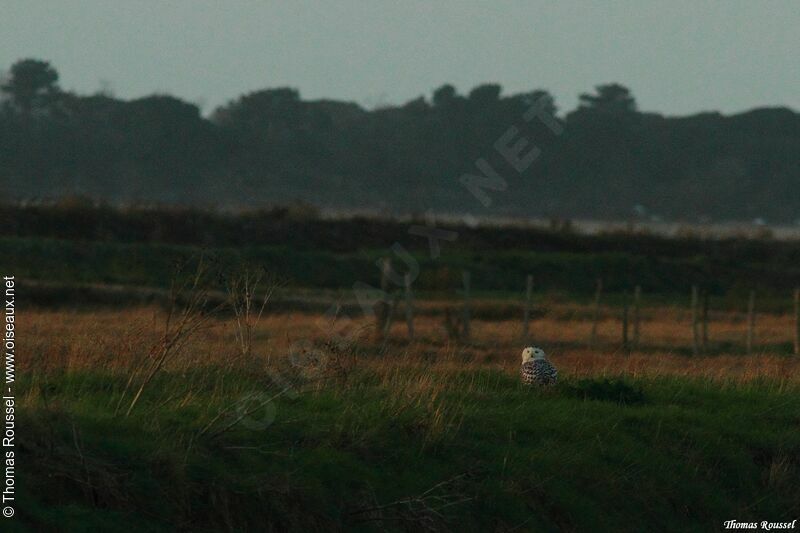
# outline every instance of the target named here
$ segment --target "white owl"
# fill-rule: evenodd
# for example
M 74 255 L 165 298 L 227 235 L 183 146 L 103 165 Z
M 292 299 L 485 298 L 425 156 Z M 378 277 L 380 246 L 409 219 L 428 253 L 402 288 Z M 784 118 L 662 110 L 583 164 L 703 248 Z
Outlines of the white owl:
M 522 382 L 527 385 L 537 385 L 541 386 L 555 384 L 557 381 L 557 370 L 546 358 L 545 352 L 541 348 L 535 347 L 526 347 L 522 352 L 522 362 L 520 374 Z

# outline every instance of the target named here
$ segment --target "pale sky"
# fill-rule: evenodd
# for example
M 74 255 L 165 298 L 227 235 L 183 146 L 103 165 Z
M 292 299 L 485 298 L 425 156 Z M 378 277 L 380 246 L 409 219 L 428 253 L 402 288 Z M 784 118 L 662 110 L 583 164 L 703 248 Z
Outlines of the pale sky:
M 106 81 L 118 97 L 131 98 L 163 91 L 203 105 L 205 112 L 245 92 L 282 85 L 298 88 L 305 99 L 329 98 L 356 101 L 368 107 L 405 102 L 444 83 L 452 83 L 463 93 L 481 82 L 500 82 L 506 94 L 540 88 L 551 90 L 561 110 L 574 108 L 579 94 L 602 82 L 619 82 L 631 88 L 642 109 L 676 115 L 708 110 L 735 112 L 761 106 L 788 106 L 800 111 L 800 1 L 589 1 L 533 2 L 449 0 L 331 0 L 327 1 L 151 0 L 0 0 L 0 69 L 6 69 L 19 58 L 34 57 L 51 61 L 61 74 L 62 87 L 84 93 L 96 91 Z

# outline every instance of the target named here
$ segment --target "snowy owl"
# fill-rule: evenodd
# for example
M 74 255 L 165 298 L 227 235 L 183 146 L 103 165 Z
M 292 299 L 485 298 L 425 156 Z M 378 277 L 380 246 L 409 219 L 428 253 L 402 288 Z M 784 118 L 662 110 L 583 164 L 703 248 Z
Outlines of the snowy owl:
M 521 380 L 524 384 L 531 385 L 548 385 L 555 384 L 557 380 L 557 370 L 546 358 L 545 352 L 541 348 L 535 347 L 526 347 L 522 353 L 522 363 L 520 371 Z

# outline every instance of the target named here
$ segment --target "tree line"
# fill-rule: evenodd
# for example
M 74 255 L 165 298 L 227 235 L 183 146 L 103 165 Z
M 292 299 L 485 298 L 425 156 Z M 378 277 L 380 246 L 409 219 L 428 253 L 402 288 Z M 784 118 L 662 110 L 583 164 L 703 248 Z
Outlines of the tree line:
M 483 215 L 703 220 L 763 220 L 784 223 L 800 220 L 800 115 L 789 108 L 762 108 L 727 116 L 714 112 L 676 118 L 639 110 L 630 89 L 616 83 L 597 86 L 592 92 L 580 95 L 578 108 L 563 113 L 547 90 L 505 95 L 498 84 L 483 84 L 462 95 L 451 84 L 401 105 L 366 109 L 354 103 L 329 100 L 303 100 L 295 88 L 270 88 L 246 94 L 204 115 L 197 105 L 163 93 L 127 101 L 106 93 L 82 95 L 61 89 L 57 70 L 46 61 L 25 58 L 12 65 L 0 86 L 0 191 L 4 198 L 40 201 L 74 194 L 114 203 L 156 203 L 178 205 L 249 207 L 284 204 L 298 200 L 322 207 L 363 208 L 410 213 L 434 211 Z M 492 206 L 484 207 L 458 179 L 466 173 L 474 173 L 477 159 L 485 158 L 508 182 L 505 190 L 491 191 Z M 491 148 L 511 125 L 535 146 L 541 155 L 520 173 Z M 559 136 L 541 121 L 520 122 L 521 116 L 536 102 L 559 123 Z

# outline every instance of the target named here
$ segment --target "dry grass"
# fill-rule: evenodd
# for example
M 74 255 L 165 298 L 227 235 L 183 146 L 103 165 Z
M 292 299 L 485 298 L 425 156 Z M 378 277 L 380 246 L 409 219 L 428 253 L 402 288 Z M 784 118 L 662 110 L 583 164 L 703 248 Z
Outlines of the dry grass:
M 692 339 L 685 311 L 671 307 L 658 310 L 649 309 L 642 324 L 642 350 L 624 354 L 619 343 L 619 321 L 606 319 L 599 326 L 600 347 L 590 352 L 586 347 L 591 325 L 579 309 L 570 320 L 569 314 L 561 313 L 534 321 L 531 328 L 536 344 L 543 346 L 563 374 L 569 376 L 629 376 L 633 377 L 682 376 L 741 381 L 760 379 L 800 382 L 800 359 L 777 352 L 791 341 L 791 317 L 766 315 L 759 318 L 757 335 L 759 351 L 753 356 L 723 353 L 701 357 L 686 356 Z M 473 321 L 471 344 L 458 344 L 448 340 L 441 317 L 421 317 L 415 322 L 416 340 L 410 344 L 405 338 L 405 324 L 395 323 L 386 344 L 373 340 L 370 335 L 356 334 L 369 330 L 369 322 L 365 319 L 331 322 L 321 315 L 295 314 L 266 314 L 252 333 L 253 353 L 258 365 L 269 366 L 284 362 L 291 348 L 299 343 L 320 346 L 339 336 L 357 335 L 363 365 L 385 372 L 397 366 L 434 365 L 442 369 L 472 367 L 502 369 L 510 373 L 517 372 L 521 325 L 518 321 Z M 25 311 L 19 314 L 18 333 L 29 347 L 29 356 L 19 360 L 21 372 L 99 368 L 129 371 L 143 352 L 157 340 L 162 311 L 156 308 L 141 307 L 121 310 Z M 231 317 L 217 317 L 208 329 L 199 333 L 169 365 L 178 369 L 210 364 L 254 364 L 252 360 L 245 361 L 235 343 L 235 325 Z M 712 344 L 742 346 L 746 325 L 740 315 L 715 315 L 710 330 Z

